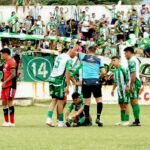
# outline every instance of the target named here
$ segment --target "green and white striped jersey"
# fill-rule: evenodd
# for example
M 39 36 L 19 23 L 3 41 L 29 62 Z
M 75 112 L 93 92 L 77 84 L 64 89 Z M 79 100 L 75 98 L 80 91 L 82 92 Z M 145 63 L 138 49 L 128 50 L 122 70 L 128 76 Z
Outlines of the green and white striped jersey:
M 72 60 L 68 54 L 64 53 L 60 55 L 55 58 L 54 66 L 53 67 L 50 77 L 50 81 L 55 83 L 58 84 L 62 82 L 64 80 L 65 76 L 65 72 L 66 70 L 70 70 L 71 72 L 72 66 Z
M 19 22 L 14 22 L 16 23 L 12 24 L 12 32 L 16 33 L 18 28 L 20 24 Z
M 129 85 L 129 75 L 128 70 L 121 66 L 119 68 L 115 69 L 114 74 L 114 83 L 118 85 L 117 86 L 118 95 L 120 98 L 125 97 L 126 93 L 125 92 L 126 87 Z
M 129 60 L 128 61 L 128 66 L 130 75 L 135 72 L 136 72 L 136 77 L 139 81 L 140 80 L 139 73 L 139 67 L 140 65 L 136 57 L 134 56 Z
M 50 30 L 58 28 L 57 27 L 57 23 L 54 21 L 51 22 L 51 21 L 47 23 L 47 29 Z
M 16 15 L 12 16 L 6 21 L 9 23 L 14 24 L 17 17 Z
M 35 26 L 33 29 L 33 34 L 38 35 L 42 35 L 42 28 L 38 26 Z

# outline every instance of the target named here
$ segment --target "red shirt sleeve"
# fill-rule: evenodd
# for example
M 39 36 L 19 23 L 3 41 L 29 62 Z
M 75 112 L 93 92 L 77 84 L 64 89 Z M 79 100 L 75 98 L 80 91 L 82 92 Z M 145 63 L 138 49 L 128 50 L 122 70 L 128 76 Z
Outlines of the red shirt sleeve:
M 16 67 L 16 63 L 14 59 L 12 59 L 8 62 L 10 63 L 8 64 L 10 69 L 15 69 Z

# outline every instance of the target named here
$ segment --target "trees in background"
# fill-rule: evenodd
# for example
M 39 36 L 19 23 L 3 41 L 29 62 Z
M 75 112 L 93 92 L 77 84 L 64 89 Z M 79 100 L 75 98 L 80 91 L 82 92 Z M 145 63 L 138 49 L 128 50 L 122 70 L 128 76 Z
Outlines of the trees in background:
M 31 4 L 36 3 L 40 3 L 44 5 L 77 5 L 75 4 L 82 5 L 87 5 L 102 4 L 111 4 L 115 3 L 117 4 L 119 0 L 31 0 Z M 0 0 L 0 5 L 11 5 L 15 2 L 12 2 L 15 0 Z M 122 0 L 123 4 L 134 4 L 140 1 L 143 1 L 141 0 Z

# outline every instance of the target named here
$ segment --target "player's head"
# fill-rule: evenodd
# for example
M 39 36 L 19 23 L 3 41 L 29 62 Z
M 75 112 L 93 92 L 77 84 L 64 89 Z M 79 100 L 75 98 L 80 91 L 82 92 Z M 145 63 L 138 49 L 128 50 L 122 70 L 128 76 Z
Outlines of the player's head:
M 80 94 L 76 92 L 72 94 L 72 98 L 75 105 L 79 104 L 80 100 Z
M 61 52 L 62 53 L 67 53 L 68 52 L 68 48 L 63 48 Z
M 2 59 L 6 59 L 5 60 L 9 57 L 11 53 L 9 49 L 8 48 L 4 48 L 0 51 L 1 53 L 1 54 Z
M 128 59 L 128 60 L 133 56 L 134 52 L 134 51 L 133 47 L 126 47 L 124 50 L 126 59 Z
M 70 57 L 73 58 L 76 56 L 77 56 L 78 45 L 76 43 L 75 45 L 71 45 L 68 52 Z
M 96 52 L 96 47 L 94 46 L 90 46 L 89 48 L 88 46 L 87 53 L 90 53 L 95 54 Z
M 111 59 L 112 66 L 117 67 L 120 65 L 120 60 L 119 56 L 113 56 Z

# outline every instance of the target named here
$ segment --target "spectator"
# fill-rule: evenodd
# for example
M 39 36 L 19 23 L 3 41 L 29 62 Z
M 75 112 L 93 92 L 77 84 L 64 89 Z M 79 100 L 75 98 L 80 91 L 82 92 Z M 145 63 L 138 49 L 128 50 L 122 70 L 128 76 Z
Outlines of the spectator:
M 4 23 L 6 22 L 2 22 L 0 25 L 0 32 L 8 32 L 9 27 Z
M 31 29 L 32 33 L 36 35 L 42 35 L 43 31 L 41 27 L 41 24 L 39 22 L 35 21 L 35 22 Z
M 113 3 L 112 8 L 110 8 L 106 6 L 104 7 L 110 11 L 112 20 L 111 19 L 111 24 L 114 25 L 117 19 L 117 13 L 116 4 L 115 6 Z
M 32 23 L 31 16 L 27 16 L 24 22 L 25 30 L 27 34 L 32 34 L 31 27 L 32 27 Z
M 18 31 L 18 29 L 20 25 L 18 18 L 17 16 L 15 19 L 15 22 L 11 24 L 12 28 L 12 33 L 17 33 Z
M 47 35 L 51 35 L 54 29 L 55 31 L 57 28 L 57 23 L 54 19 L 54 17 L 50 17 L 50 21 L 47 23 L 46 28 Z

